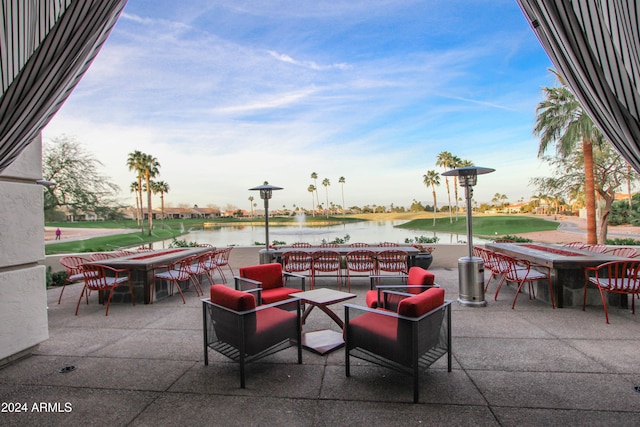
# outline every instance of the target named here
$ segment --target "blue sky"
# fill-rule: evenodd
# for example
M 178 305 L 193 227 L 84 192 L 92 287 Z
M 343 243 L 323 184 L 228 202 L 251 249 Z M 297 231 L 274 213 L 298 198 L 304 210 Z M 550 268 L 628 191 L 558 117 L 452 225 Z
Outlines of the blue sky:
M 122 188 L 122 201 L 134 204 L 128 189 L 135 176 L 126 167 L 127 154 L 136 149 L 154 155 L 161 165 L 159 178 L 170 185 L 167 204 L 249 208 L 248 196 L 259 196 L 247 190 L 266 181 L 285 188 L 275 194 L 271 206 L 311 207 L 311 172 L 317 172 L 320 201 L 327 199 L 321 180 L 329 178 L 329 202 L 342 204 L 339 177 L 345 177 L 344 191 L 345 205 L 409 206 L 413 199 L 432 204 L 431 190 L 424 187 L 423 176 L 429 169 L 444 171 L 435 165 L 437 154 L 445 150 L 478 166 L 494 168 L 497 172 L 482 176 L 474 190 L 474 200 L 488 203 L 495 193 L 505 194 L 513 202 L 537 192 L 528 184 L 531 177 L 549 174 L 546 166 L 537 159 L 538 141 L 532 134 L 536 106 L 542 99 L 541 88 L 556 84 L 548 71 L 550 62 L 514 0 L 477 0 L 227 1 L 156 1 L 130 0 L 107 42 L 74 92 L 43 132 L 44 141 L 65 134 L 76 138 L 105 165 L 104 173 Z M 444 177 L 438 191 L 438 205 L 447 204 Z

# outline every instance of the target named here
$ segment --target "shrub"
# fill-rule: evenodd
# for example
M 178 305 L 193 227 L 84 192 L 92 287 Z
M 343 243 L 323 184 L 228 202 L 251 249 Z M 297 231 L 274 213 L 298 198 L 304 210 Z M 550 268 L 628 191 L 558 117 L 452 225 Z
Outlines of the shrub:
M 528 238 L 524 238 L 519 236 L 506 235 L 495 239 L 497 239 L 512 240 L 517 243 L 528 243 L 533 242 L 533 240 Z
M 630 238 L 625 238 L 623 239 L 618 238 L 614 239 L 607 239 L 606 242 L 607 245 L 622 246 L 640 246 L 640 241 Z
M 67 279 L 67 272 L 65 271 L 51 272 L 51 267 L 48 267 L 46 274 L 46 288 L 52 287 L 56 287 L 63 286 Z

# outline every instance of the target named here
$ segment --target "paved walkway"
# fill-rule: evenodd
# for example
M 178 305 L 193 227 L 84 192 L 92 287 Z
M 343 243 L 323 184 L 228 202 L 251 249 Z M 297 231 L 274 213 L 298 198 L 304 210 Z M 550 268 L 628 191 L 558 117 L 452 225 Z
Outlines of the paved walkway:
M 640 318 L 623 309 L 611 308 L 611 325 L 606 325 L 602 307 L 588 307 L 586 312 L 573 308 L 553 309 L 547 304 L 521 295 L 514 310 L 510 309 L 514 290 L 506 287 L 497 302 L 488 297 L 488 308 L 471 308 L 453 304 L 453 372 L 447 373 L 445 360 L 438 361 L 421 379 L 420 403 L 413 405 L 410 378 L 360 361 L 352 369 L 352 377 L 344 377 L 344 349 L 322 357 L 304 350 L 302 365 L 296 364 L 296 351 L 291 348 L 247 367 L 247 389 L 239 389 L 238 366 L 210 351 L 210 366 L 203 366 L 201 304 L 193 290 L 186 292 L 187 305 L 177 296 L 149 305 L 114 304 L 106 318 L 94 295 L 88 305 L 81 305 L 78 317 L 73 315 L 81 287 L 75 284 L 65 291 L 62 305 L 57 305 L 58 289 L 48 291 L 50 339 L 37 348 L 33 355 L 0 370 L 1 426 L 34 426 L 39 425 L 178 426 L 215 425 L 358 426 L 464 425 L 483 426 L 575 425 L 640 426 Z M 457 300 L 457 269 L 433 270 L 448 299 Z M 314 309 L 305 329 L 336 327 L 323 312 Z M 358 303 L 363 303 L 368 283 L 363 279 L 352 282 Z M 27 413 L 5 413 L 12 403 L 27 403 Z M 335 279 L 325 279 L 318 286 L 335 287 Z M 41 403 L 49 404 L 49 413 L 36 411 Z M 73 372 L 59 373 L 66 366 L 75 366 Z M 342 303 L 334 306 L 342 317 Z

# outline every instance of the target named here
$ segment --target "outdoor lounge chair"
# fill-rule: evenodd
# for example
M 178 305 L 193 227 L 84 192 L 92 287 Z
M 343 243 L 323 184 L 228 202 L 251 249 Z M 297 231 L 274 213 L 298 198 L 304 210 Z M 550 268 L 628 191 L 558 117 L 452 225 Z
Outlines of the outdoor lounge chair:
M 240 364 L 240 386 L 245 389 L 245 364 L 252 362 L 292 346 L 297 346 L 298 365 L 302 363 L 300 300 L 286 301 L 266 305 L 256 306 L 256 300 L 252 294 L 235 290 L 222 285 L 211 285 L 210 290 L 210 298 L 202 300 L 203 312 L 204 365 L 208 365 L 208 349 L 212 349 Z M 292 303 L 296 305 L 296 313 L 281 309 L 282 305 Z
M 419 377 L 421 368 L 426 368 L 445 354 L 448 354 L 448 371 L 451 372 L 452 359 L 451 350 L 451 301 L 445 301 L 443 288 L 431 288 L 424 292 L 404 298 L 399 304 L 396 312 L 353 305 L 345 303 L 345 359 L 346 377 L 350 376 L 350 358 L 354 357 L 413 376 L 413 402 L 417 403 L 419 399 Z
M 269 304 L 289 299 L 289 294 L 297 292 L 305 291 L 305 277 L 294 273 L 284 272 L 280 263 L 269 263 L 239 268 L 239 276 L 235 276 L 235 289 L 247 291 L 256 290 L 256 298 L 258 305 L 265 304 Z M 299 288 L 285 286 L 285 278 L 290 279 L 299 279 Z
M 386 289 L 415 294 L 425 291 L 431 287 L 435 286 L 435 278 L 434 274 L 420 267 L 414 266 L 409 269 L 408 275 L 394 276 L 396 275 L 376 275 L 370 276 L 370 289 L 366 294 L 365 298 L 367 307 L 376 308 L 381 306 L 382 297 L 384 296 L 382 291 Z M 392 298 L 390 293 L 386 298 Z

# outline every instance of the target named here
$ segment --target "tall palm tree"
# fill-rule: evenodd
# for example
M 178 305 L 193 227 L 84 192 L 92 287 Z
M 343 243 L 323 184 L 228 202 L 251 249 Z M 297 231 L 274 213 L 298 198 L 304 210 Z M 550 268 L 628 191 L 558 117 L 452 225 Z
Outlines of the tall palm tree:
M 575 150 L 580 142 L 584 159 L 585 189 L 585 195 L 587 219 L 587 244 L 597 244 L 594 168 L 593 149 L 593 143 L 601 140 L 603 136 L 572 93 L 566 86 L 542 88 L 546 99 L 539 103 L 536 109 L 536 122 L 533 133 L 540 137 L 538 157 L 542 157 L 549 147 L 554 144 L 558 155 L 565 159 Z
M 152 189 L 154 194 L 158 193 L 160 194 L 161 204 L 161 217 L 164 221 L 165 216 L 164 211 L 164 195 L 169 192 L 170 188 L 168 184 L 164 181 L 157 181 L 152 185 Z
M 430 186 L 432 189 L 433 202 L 434 202 L 433 226 L 435 227 L 436 223 L 437 201 L 436 200 L 436 191 L 435 187 L 440 185 L 440 175 L 434 170 L 428 170 L 427 174 L 423 175 L 424 181 L 423 179 L 424 184 L 428 187 Z
M 135 193 L 136 203 L 136 217 L 138 225 L 139 227 L 140 225 L 141 218 L 140 211 L 140 200 L 138 196 L 139 192 L 139 185 L 137 181 L 134 181 L 130 186 L 130 191 L 131 193 Z
M 144 218 L 142 212 L 143 206 L 142 191 L 143 193 L 142 182 L 144 176 L 142 163 L 144 154 L 138 150 L 136 150 L 133 152 L 128 154 L 127 165 L 130 171 L 134 171 L 136 174 L 138 194 L 137 197 L 138 212 L 140 220 L 139 224 L 141 227 L 141 232 L 144 233 Z
M 341 176 L 339 179 L 339 183 L 341 184 L 342 205 L 343 214 L 344 216 L 346 212 L 346 208 L 344 200 L 344 183 L 346 182 L 345 177 Z
M 311 194 L 312 198 L 312 215 L 315 216 L 315 209 L 314 205 L 315 201 L 314 196 L 314 192 L 316 189 L 314 185 L 312 183 L 310 186 L 309 184 L 308 190 Z
M 322 182 L 322 184 L 325 188 L 326 196 L 326 204 L 327 210 L 329 209 L 328 192 L 328 186 L 330 186 L 330 181 L 328 178 L 324 178 Z M 329 211 L 327 211 L 326 213 L 327 219 L 329 215 Z
M 459 199 L 458 194 L 458 183 L 457 176 L 453 176 L 454 197 L 456 209 L 455 210 L 455 216 L 456 222 L 458 219 L 459 206 L 458 203 Z M 457 156 L 452 156 L 451 161 L 450 167 L 453 169 L 461 167 L 463 163 L 463 160 Z
M 317 203 L 313 206 L 316 206 L 320 204 L 318 195 L 317 186 L 317 181 L 318 175 L 316 172 L 312 172 L 311 174 L 311 178 L 315 181 L 314 182 L 315 199 Z
M 148 233 L 151 237 L 153 228 L 152 201 L 152 197 L 151 178 L 157 177 L 155 176 L 159 174 L 159 169 L 160 165 L 156 158 L 151 155 L 143 153 L 140 153 L 140 158 L 137 164 L 138 175 L 144 177 L 147 194 L 147 202 L 148 222 L 149 226 Z
M 438 166 L 443 167 L 445 172 L 450 169 L 453 162 L 453 156 L 450 152 L 444 151 L 438 154 L 435 165 Z M 448 196 L 448 200 L 450 223 L 453 223 L 451 200 L 451 195 L 449 183 L 448 176 L 445 176 L 446 188 Z
M 250 201 L 250 205 L 251 217 L 255 216 L 253 214 L 253 202 L 254 198 L 253 196 L 249 196 L 248 200 Z

